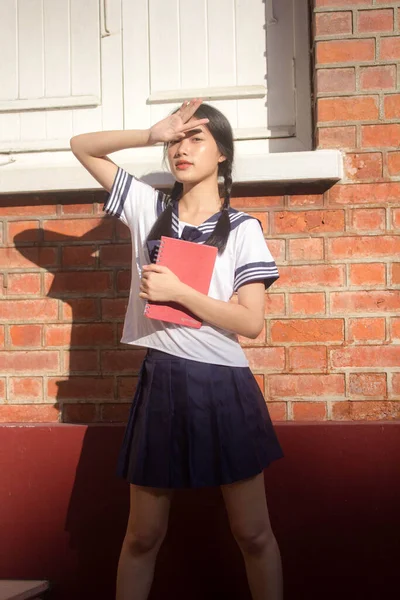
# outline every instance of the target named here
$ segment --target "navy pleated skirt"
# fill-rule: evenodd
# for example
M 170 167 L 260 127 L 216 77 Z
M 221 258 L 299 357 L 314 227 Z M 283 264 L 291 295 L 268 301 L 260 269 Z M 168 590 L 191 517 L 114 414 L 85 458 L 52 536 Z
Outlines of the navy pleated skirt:
M 273 461 L 284 456 L 272 424 L 265 401 L 250 368 L 215 365 L 181 358 L 156 350 L 149 349 L 142 365 L 137 388 L 132 404 L 118 461 L 117 474 L 133 484 L 161 488 L 191 488 L 223 485 L 251 477 L 261 472 Z

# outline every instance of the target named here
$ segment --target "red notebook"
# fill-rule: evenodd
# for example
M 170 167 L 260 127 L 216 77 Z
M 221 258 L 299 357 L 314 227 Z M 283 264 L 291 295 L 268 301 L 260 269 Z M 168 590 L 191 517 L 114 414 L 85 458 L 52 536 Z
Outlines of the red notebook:
M 209 289 L 218 249 L 214 247 L 179 239 L 162 236 L 156 263 L 167 267 L 184 283 L 204 294 L 208 294 Z M 196 328 L 201 328 L 202 321 L 196 316 L 178 303 L 165 303 L 148 301 L 145 308 L 144 314 L 149 318 L 160 320 Z

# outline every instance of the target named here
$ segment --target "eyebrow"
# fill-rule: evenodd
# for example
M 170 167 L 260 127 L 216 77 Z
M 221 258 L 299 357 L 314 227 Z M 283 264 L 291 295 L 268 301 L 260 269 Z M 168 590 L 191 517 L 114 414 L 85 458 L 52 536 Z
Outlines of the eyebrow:
M 188 136 L 198 134 L 204 134 L 204 131 L 201 129 L 195 129 L 187 131 L 186 130 L 185 135 Z

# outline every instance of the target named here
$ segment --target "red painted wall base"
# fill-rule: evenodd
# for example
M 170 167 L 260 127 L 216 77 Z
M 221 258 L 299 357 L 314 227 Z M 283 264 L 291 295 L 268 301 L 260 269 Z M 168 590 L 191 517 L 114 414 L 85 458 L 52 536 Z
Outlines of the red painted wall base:
M 286 458 L 272 464 L 265 473 L 267 495 L 273 527 L 282 553 L 285 583 L 285 600 L 343 600 L 389 598 L 397 587 L 400 558 L 400 423 L 345 423 L 275 424 Z M 0 578 L 48 579 L 53 583 L 52 600 L 113 600 L 116 567 L 128 512 L 128 485 L 114 475 L 116 459 L 123 432 L 122 426 L 104 425 L 61 425 L 0 426 Z M 250 600 L 241 554 L 231 536 L 219 488 L 177 492 L 172 509 L 168 535 L 159 555 L 151 600 Z

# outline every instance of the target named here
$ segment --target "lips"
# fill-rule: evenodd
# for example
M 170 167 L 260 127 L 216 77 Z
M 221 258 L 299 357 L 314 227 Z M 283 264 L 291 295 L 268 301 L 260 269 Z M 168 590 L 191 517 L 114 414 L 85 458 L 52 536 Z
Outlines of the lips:
M 176 164 L 176 168 L 180 170 L 184 170 L 192 166 L 192 163 L 191 163 L 187 161 L 181 161 L 177 163 Z

